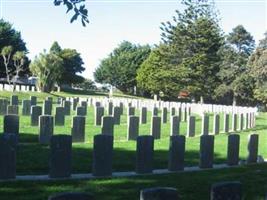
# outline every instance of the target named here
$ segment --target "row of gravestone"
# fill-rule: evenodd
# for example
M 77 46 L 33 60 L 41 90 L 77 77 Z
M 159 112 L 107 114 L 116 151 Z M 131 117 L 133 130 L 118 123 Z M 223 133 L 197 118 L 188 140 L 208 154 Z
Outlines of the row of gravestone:
M 241 200 L 243 199 L 242 192 L 242 184 L 238 181 L 232 181 L 230 182 L 220 182 L 216 183 L 211 186 L 210 195 L 210 200 Z M 140 195 L 140 200 L 180 200 L 181 198 L 177 189 L 176 188 L 164 187 L 157 187 L 153 188 L 149 188 L 141 190 Z M 64 193 L 60 193 L 51 195 L 48 199 L 49 200 L 95 200 L 94 195 L 87 193 L 70 192 L 66 192 Z
M 65 125 L 64 107 L 57 107 L 55 117 L 48 115 L 41 115 L 42 109 L 40 106 L 32 106 L 31 123 L 32 126 L 39 126 L 39 142 L 42 144 L 49 144 L 50 138 L 54 133 L 54 125 Z M 85 116 L 82 116 L 80 112 L 85 112 L 86 107 L 81 107 L 81 110 L 77 110 L 78 115 L 73 117 L 72 124 L 71 133 L 74 142 L 85 142 L 85 126 L 86 121 Z M 102 134 L 114 136 L 114 125 L 118 124 L 118 117 L 116 117 L 120 115 L 106 116 L 101 115 L 101 118 L 97 118 L 98 112 L 96 112 L 96 117 L 95 117 L 97 124 L 102 125 L 101 132 Z M 142 123 L 144 119 L 142 116 L 140 121 L 138 116 L 131 116 L 131 114 L 128 118 L 127 136 L 127 140 L 135 140 L 139 135 L 139 123 Z M 19 115 L 5 115 L 3 122 L 4 122 L 3 131 L 5 133 L 12 133 L 19 134 Z M 153 116 L 151 118 L 151 127 L 150 134 L 156 139 L 161 139 L 161 117 Z M 180 121 L 179 116 L 172 116 L 171 121 L 170 136 L 180 135 Z M 187 128 L 187 137 L 195 137 L 195 116 L 189 116 Z M 202 118 L 202 135 L 209 135 L 209 116 L 205 114 Z M 220 133 L 220 117 L 217 113 L 214 117 L 214 124 L 213 132 L 215 135 Z M 225 113 L 224 120 L 224 132 L 229 132 L 229 115 Z M 248 116 L 245 125 L 246 128 L 254 127 L 254 120 L 249 120 Z M 235 121 L 236 115 L 233 115 L 233 122 L 232 120 L 233 127 L 232 131 L 236 131 L 236 119 Z M 240 119 L 239 130 L 243 130 L 243 123 Z M 102 107 L 96 107 L 96 111 L 97 110 Z M 242 119 L 242 115 L 241 114 L 239 118 Z
M 50 165 L 49 176 L 52 178 L 67 178 L 71 176 L 72 168 L 71 160 L 72 150 L 72 137 L 68 135 L 55 135 L 50 138 L 50 156 L 49 167 Z M 100 134 L 94 136 L 93 151 L 92 172 L 93 176 L 99 177 L 104 176 L 112 176 L 113 144 L 113 136 Z M 7 133 L 0 136 L 0 179 L 14 179 L 16 176 L 16 158 L 17 138 L 15 134 Z M 148 174 L 153 173 L 154 137 L 152 136 L 138 136 L 136 144 L 136 153 L 135 172 L 138 174 Z M 168 165 L 168 171 L 177 171 L 184 170 L 185 162 L 185 146 L 186 140 L 185 136 L 171 136 L 170 139 Z M 212 168 L 214 160 L 214 135 L 200 135 L 199 166 L 201 169 Z M 240 136 L 236 134 L 232 134 L 228 136 L 227 157 L 227 164 L 230 166 L 235 166 L 239 164 L 239 156 Z M 248 147 L 248 156 L 246 162 L 247 164 L 257 163 L 258 157 L 258 146 L 259 140 L 257 134 L 252 134 L 249 136 Z

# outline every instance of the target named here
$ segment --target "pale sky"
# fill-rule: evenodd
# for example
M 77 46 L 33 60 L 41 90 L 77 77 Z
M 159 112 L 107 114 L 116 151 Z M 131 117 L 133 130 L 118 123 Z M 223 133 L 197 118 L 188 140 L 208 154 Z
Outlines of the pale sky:
M 65 14 L 66 7 L 55 7 L 52 0 L 0 0 L 0 15 L 6 20 L 13 24 L 14 28 L 20 31 L 29 51 L 29 56 L 31 59 L 45 49 L 49 49 L 51 45 L 54 41 L 58 41 L 62 48 L 73 48 L 80 52 L 85 64 L 86 71 L 82 75 L 87 78 L 92 78 L 94 70 L 99 64 L 101 59 L 105 58 L 121 41 L 126 40 L 134 43 L 147 44 L 159 44 L 161 31 L 159 28 L 161 22 L 165 22 L 172 19 L 176 9 L 181 9 L 180 1 L 168 0 L 101 0 L 86 0 L 86 6 L 89 12 L 90 23 L 85 29 L 79 21 L 70 24 L 69 21 L 72 15 L 70 14 Z M 228 33 L 237 25 L 242 24 L 253 36 L 256 41 L 263 38 L 263 34 L 267 29 L 267 0 L 232 0 L 215 0 L 216 6 L 220 13 L 220 24 L 224 32 Z

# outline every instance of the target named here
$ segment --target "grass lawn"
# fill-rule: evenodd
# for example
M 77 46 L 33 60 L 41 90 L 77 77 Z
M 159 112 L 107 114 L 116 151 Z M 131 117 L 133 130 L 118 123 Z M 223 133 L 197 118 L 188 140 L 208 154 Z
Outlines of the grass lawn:
M 69 190 L 88 191 L 95 193 L 98 199 L 138 199 L 139 189 L 154 186 L 170 186 L 177 187 L 182 195 L 183 199 L 208 199 L 210 184 L 217 181 L 226 180 L 242 180 L 246 187 L 247 199 L 256 198 L 257 191 L 262 197 L 266 190 L 266 173 L 267 165 L 263 164 L 261 165 L 235 168 L 231 169 L 164 175 L 117 179 L 106 179 L 90 181 L 25 182 L 0 183 L 0 199 L 45 199 L 51 193 Z M 20 144 L 18 148 L 17 157 L 17 175 L 42 174 L 48 174 L 48 163 L 49 147 L 38 143 L 38 127 L 30 127 L 30 116 L 20 116 Z M 114 146 L 113 171 L 134 171 L 135 167 L 135 159 L 136 141 L 126 141 L 127 127 L 127 117 L 125 113 L 121 119 L 121 125 L 115 127 L 114 138 L 115 136 Z M 94 109 L 89 107 L 86 122 L 86 143 L 73 144 L 72 167 L 74 173 L 87 173 L 91 172 L 92 164 L 92 146 L 93 136 L 100 133 L 100 126 L 94 126 Z M 267 138 L 266 134 L 267 128 L 266 122 L 267 118 L 267 113 L 261 113 L 257 118 L 256 122 L 257 126 L 252 130 L 237 132 L 240 136 L 240 159 L 246 159 L 247 153 L 247 140 L 250 133 L 255 132 L 259 134 L 259 154 L 266 158 L 267 156 L 267 147 L 266 149 Z M 156 169 L 167 168 L 169 141 L 170 123 L 161 125 L 161 139 L 155 141 L 154 168 Z M 196 130 L 197 136 L 193 138 L 186 138 L 186 145 L 185 166 L 194 166 L 198 165 L 199 159 L 199 138 L 201 127 L 201 119 L 197 115 Z M 225 163 L 227 151 L 227 138 L 228 134 L 220 134 L 215 137 L 215 163 Z M 71 126 L 71 116 L 67 116 L 64 127 L 56 126 L 54 130 L 54 134 L 70 134 Z M 149 134 L 150 130 L 150 119 L 147 124 L 140 126 L 140 135 Z M 21 99 L 25 99 L 32 95 L 36 95 L 39 99 L 44 99 L 46 95 L 42 94 L 38 95 L 29 93 L 28 96 L 19 94 Z M 180 132 L 186 134 L 186 123 L 182 121 Z M 210 114 L 210 132 L 212 132 L 213 122 L 213 116 Z M 3 128 L 3 117 L 0 117 L 0 133 Z M 220 122 L 222 131 L 223 118 L 221 114 Z M 136 109 L 136 116 L 140 112 Z M 1 91 L 0 98 L 4 96 Z M 56 103 L 52 106 L 55 110 Z M 147 118 L 151 117 L 150 111 Z

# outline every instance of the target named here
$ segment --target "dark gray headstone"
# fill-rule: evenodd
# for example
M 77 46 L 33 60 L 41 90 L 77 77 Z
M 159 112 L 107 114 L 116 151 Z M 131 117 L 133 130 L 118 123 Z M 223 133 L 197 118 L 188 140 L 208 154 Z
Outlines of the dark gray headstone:
M 43 106 L 43 115 L 52 115 L 52 101 L 48 100 L 45 100 Z
M 86 107 L 86 111 L 88 106 L 88 105 L 87 101 L 81 101 L 81 106 Z
M 183 109 L 183 114 L 182 112 L 183 116 L 182 121 L 186 122 L 187 120 L 188 113 L 187 112 L 187 108 L 185 106 Z
M 49 167 L 50 165 L 49 172 L 49 177 L 52 178 L 57 178 L 70 177 L 71 175 L 71 164 L 72 144 L 72 140 L 71 136 L 67 135 L 56 135 L 51 137 L 50 148 L 50 158 Z
M 161 135 L 161 117 L 156 116 L 152 116 L 151 121 L 152 119 L 151 124 L 151 134 L 154 138 L 155 139 L 160 139 Z
M 244 124 L 244 117 L 243 113 L 240 113 L 239 118 L 239 130 L 243 130 Z
M 237 129 L 237 114 L 235 113 L 233 113 L 232 118 L 232 131 L 236 131 Z
M 65 111 L 64 107 L 56 107 L 55 116 L 55 125 L 58 126 L 64 126 L 65 124 L 65 114 L 64 110 Z
M 102 123 L 101 123 L 102 125 L 101 130 L 101 134 L 108 135 L 109 135 L 113 136 L 114 134 L 114 117 L 110 116 L 103 116 L 102 119 Z
M 39 124 L 39 116 L 43 115 L 42 114 L 42 107 L 40 106 L 32 106 L 31 109 L 31 126 L 38 126 Z
M 114 124 L 119 125 L 120 123 L 120 118 L 121 112 L 122 112 L 120 107 L 115 106 L 114 108 L 113 106 L 113 114 L 114 120 Z
M 76 108 L 76 115 L 79 116 L 86 116 L 87 114 L 87 107 L 81 106 L 80 106 Z
M 155 137 L 146 135 L 144 136 L 138 136 L 137 138 L 136 157 L 136 173 L 143 174 L 148 173 L 152 173 L 153 169 L 153 163 L 154 145 L 154 138 Z
M 202 117 L 202 129 L 201 134 L 204 135 L 208 135 L 209 133 L 209 116 L 207 114 L 203 114 Z
M 162 116 L 161 114 L 162 118 L 162 122 L 163 124 L 167 123 L 167 119 L 168 111 L 166 107 L 165 106 L 162 110 L 162 114 L 161 112 Z
M 176 110 L 175 107 L 171 107 L 170 114 L 170 116 L 174 116 L 176 114 Z
M 224 124 L 223 131 L 226 133 L 230 132 L 229 131 L 229 114 L 225 113 L 224 114 Z
M 170 125 L 170 136 L 179 135 L 180 131 L 180 121 L 179 116 L 171 116 Z
M 23 100 L 22 103 L 22 115 L 29 116 L 31 113 L 31 101 L 29 100 Z
M 0 99 L 0 115 L 6 115 L 7 114 L 8 100 L 4 99 Z
M 135 115 L 135 108 L 133 107 L 128 107 L 128 111 L 127 114 L 128 116 L 132 116 Z
M 19 106 L 17 105 L 9 105 L 7 111 L 8 114 L 18 115 L 19 113 Z
M 73 98 L 72 108 L 73 112 L 74 110 L 75 112 L 78 105 L 79 101 L 79 98 Z
M 101 125 L 102 116 L 104 116 L 104 107 L 98 106 L 96 107 L 95 108 L 95 123 L 96 127 L 97 125 Z
M 67 192 L 65 193 L 61 193 L 52 195 L 47 199 L 50 200 L 94 200 L 94 196 L 92 194 L 86 193 L 77 193 L 71 192 Z
M 212 168 L 213 166 L 214 148 L 214 136 L 212 135 L 202 135 L 200 138 L 200 160 L 199 167 L 202 168 Z
M 234 165 L 238 165 L 239 161 L 239 152 L 240 136 L 237 134 L 232 134 L 228 136 L 228 142 L 227 159 L 227 164 L 231 166 Z
M 37 97 L 35 96 L 30 96 L 31 107 L 32 106 L 36 106 L 37 104 Z
M 195 135 L 195 116 L 189 116 L 189 119 L 187 123 L 187 137 L 194 137 Z
M 7 133 L 12 133 L 18 135 L 19 133 L 19 116 L 17 115 L 5 115 L 4 118 L 4 131 L 2 132 Z
M 180 107 L 178 107 L 177 110 L 180 121 L 182 120 L 182 108 Z
M 71 102 L 69 101 L 65 101 L 64 100 L 63 105 L 65 111 L 65 115 L 68 115 L 68 117 L 71 113 Z
M 123 115 L 124 111 L 124 106 L 123 102 L 120 102 L 119 105 L 120 111 L 120 115 Z
M 221 182 L 212 185 L 211 190 L 210 199 L 213 200 L 241 200 L 242 198 L 242 187 L 240 182 Z
M 0 136 L 0 179 L 14 179 L 16 176 L 16 141 L 12 140 L 11 138 Z
M 142 107 L 141 109 L 140 116 L 140 124 L 146 124 L 147 122 L 147 108 L 146 107 Z
M 158 114 L 158 108 L 157 107 L 153 107 L 152 112 L 152 116 L 157 116 Z
M 213 134 L 216 135 L 220 133 L 220 115 L 218 114 L 214 114 L 213 125 Z
M 175 136 L 171 136 L 170 138 L 169 155 L 168 170 L 170 171 L 174 171 L 183 170 L 184 168 L 185 147 L 185 136 L 181 135 L 177 135 Z
M 154 188 L 150 188 L 142 190 L 141 189 L 140 196 L 140 200 L 178 200 L 180 199 L 178 193 L 177 189 L 173 188 L 161 187 L 158 187 Z
M 72 133 L 72 141 L 75 142 L 84 142 L 85 140 L 85 119 L 87 119 L 83 116 L 74 116 L 72 122 L 71 135 Z
M 39 142 L 42 144 L 49 144 L 54 131 L 54 120 L 53 116 L 47 115 L 41 115 L 43 116 L 39 116 Z
M 113 149 L 113 136 L 101 134 L 102 135 L 95 135 L 94 138 L 93 157 L 93 164 L 92 174 L 95 176 L 111 176 L 112 174 L 112 169 Z
M 10 101 L 11 105 L 19 105 L 19 100 L 17 95 L 12 95 L 11 98 L 11 103 Z
M 259 139 L 258 134 L 252 134 L 249 136 L 248 147 L 248 153 L 247 162 L 248 164 L 252 163 L 256 163 L 257 162 L 258 152 L 258 147 Z
M 137 136 L 138 138 L 139 132 L 139 117 L 137 116 L 129 116 L 128 119 L 128 125 L 127 130 L 128 128 L 127 135 L 127 140 L 136 140 Z
M 107 111 L 108 115 L 112 115 L 113 107 L 113 102 L 108 102 Z

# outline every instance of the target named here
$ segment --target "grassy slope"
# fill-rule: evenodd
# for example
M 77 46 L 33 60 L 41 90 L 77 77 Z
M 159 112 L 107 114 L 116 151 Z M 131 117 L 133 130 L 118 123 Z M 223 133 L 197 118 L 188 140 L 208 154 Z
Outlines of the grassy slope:
M 59 191 L 72 190 L 93 191 L 101 199 L 132 199 L 137 199 L 139 189 L 152 186 L 173 186 L 179 188 L 184 199 L 207 199 L 209 185 L 213 182 L 218 180 L 241 179 L 248 187 L 248 194 L 251 200 L 251 195 L 258 191 L 264 194 L 265 186 L 262 182 L 265 180 L 266 174 L 261 177 L 261 170 L 267 169 L 267 165 L 262 165 L 254 168 L 248 167 L 229 170 L 223 170 L 171 175 L 155 176 L 151 176 L 139 178 L 87 181 L 48 182 L 50 183 L 29 182 L 17 183 L 0 183 L 0 199 L 6 199 L 12 197 L 15 199 L 45 199 L 48 194 Z M 47 174 L 48 170 L 48 160 L 49 148 L 38 144 L 38 127 L 30 127 L 30 121 L 29 117 L 20 116 L 20 140 L 24 143 L 19 146 L 17 158 L 17 170 L 18 174 Z M 127 127 L 125 114 L 122 118 L 122 124 L 115 127 L 114 160 L 113 165 L 114 171 L 125 171 L 134 170 L 135 153 L 136 143 L 126 141 L 126 133 Z M 93 126 L 93 108 L 89 108 L 86 127 L 86 144 L 73 144 L 73 173 L 81 172 L 86 173 L 91 172 L 92 152 L 92 140 L 94 135 L 100 133 L 100 127 Z M 167 164 L 169 139 L 169 124 L 162 125 L 162 139 L 155 141 L 155 147 L 154 168 L 166 168 Z M 186 166 L 198 165 L 199 156 L 199 136 L 192 138 L 187 138 L 186 149 Z M 265 113 L 257 117 L 257 126 L 254 130 L 260 135 L 259 155 L 260 154 L 267 158 L 267 151 L 265 146 L 267 138 L 266 133 L 267 126 L 265 124 L 267 117 Z M 221 134 L 215 137 L 215 162 L 220 163 L 225 162 L 227 142 L 227 134 Z M 248 136 L 251 131 L 247 131 L 239 133 L 241 137 L 240 154 L 241 158 L 245 159 L 247 155 L 247 140 Z M 71 117 L 66 117 L 66 127 L 55 127 L 55 134 L 69 134 L 71 125 Z M 150 124 L 140 126 L 140 134 L 148 134 L 150 129 Z M 185 135 L 186 129 L 186 123 L 181 123 L 181 133 Z M 197 133 L 200 133 L 201 122 L 198 116 L 197 121 Z M 212 116 L 210 116 L 210 131 L 212 131 Z M 0 117 L 0 133 L 2 129 L 2 117 Z M 255 183 L 257 187 L 250 187 Z M 192 188 L 198 192 L 191 192 Z M 45 95 L 39 97 L 44 99 Z M 223 122 L 221 116 L 221 124 Z M 150 119 L 150 112 L 148 118 Z

